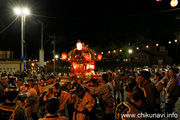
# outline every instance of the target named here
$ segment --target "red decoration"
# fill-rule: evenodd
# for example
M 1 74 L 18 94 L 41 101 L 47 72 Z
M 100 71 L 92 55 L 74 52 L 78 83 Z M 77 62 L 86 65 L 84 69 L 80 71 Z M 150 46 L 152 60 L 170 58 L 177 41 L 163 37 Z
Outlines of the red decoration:
M 73 66 L 72 65 L 70 71 L 73 72 L 74 70 Z
M 101 54 L 97 54 L 97 61 L 101 61 L 102 57 L 102 55 Z
M 61 57 L 63 61 L 66 61 L 67 57 L 67 53 L 62 53 Z
M 85 57 L 87 61 L 91 61 L 91 54 L 89 53 L 87 53 L 86 52 Z

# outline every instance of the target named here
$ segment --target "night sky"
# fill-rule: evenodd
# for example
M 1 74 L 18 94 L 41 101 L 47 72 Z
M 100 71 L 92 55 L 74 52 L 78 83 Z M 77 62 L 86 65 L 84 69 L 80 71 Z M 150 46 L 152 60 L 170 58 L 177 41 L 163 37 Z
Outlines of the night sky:
M 0 0 L 0 32 L 10 24 L 16 17 L 13 11 L 13 8 L 18 5 L 28 6 L 31 10 L 31 15 L 26 17 L 26 24 L 25 39 L 27 47 L 27 58 L 33 59 L 37 57 L 38 59 L 38 49 L 40 48 L 41 24 L 37 21 L 42 21 L 44 24 L 44 39 L 45 59 L 49 59 L 53 58 L 53 54 L 50 52 L 53 50 L 53 46 L 51 43 L 53 40 L 52 36 L 55 35 L 57 43 L 56 44 L 56 52 L 60 54 L 63 52 L 69 52 L 75 45 L 78 39 L 91 47 L 97 46 L 101 49 L 106 51 L 110 49 L 110 45 L 121 48 L 120 47 L 127 43 L 135 44 L 143 38 L 147 40 L 152 40 L 164 45 L 170 40 L 179 39 L 180 27 L 180 20 L 175 18 L 180 14 L 179 5 L 173 9 L 170 5 L 170 0 L 162 0 L 160 3 L 155 0 L 111 0 L 107 1 L 101 0 Z M 14 51 L 14 58 L 20 58 L 21 50 L 20 46 L 21 36 L 21 31 L 20 26 L 21 21 L 20 17 L 15 20 L 13 24 L 8 27 L 4 32 L 0 33 L 0 50 L 10 50 Z

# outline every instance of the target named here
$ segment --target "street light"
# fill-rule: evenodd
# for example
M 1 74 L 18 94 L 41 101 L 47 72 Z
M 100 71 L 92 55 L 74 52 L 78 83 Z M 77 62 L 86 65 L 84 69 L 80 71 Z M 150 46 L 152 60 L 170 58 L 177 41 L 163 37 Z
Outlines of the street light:
M 25 42 L 24 38 L 25 26 L 25 17 L 30 14 L 30 12 L 28 8 L 14 8 L 14 12 L 16 15 L 21 16 L 21 59 L 25 59 L 24 54 L 24 45 L 23 47 L 24 44 L 24 40 Z
M 129 49 L 128 52 L 130 54 L 133 52 L 132 49 Z
M 55 55 L 55 58 L 58 59 L 60 57 L 57 55 Z

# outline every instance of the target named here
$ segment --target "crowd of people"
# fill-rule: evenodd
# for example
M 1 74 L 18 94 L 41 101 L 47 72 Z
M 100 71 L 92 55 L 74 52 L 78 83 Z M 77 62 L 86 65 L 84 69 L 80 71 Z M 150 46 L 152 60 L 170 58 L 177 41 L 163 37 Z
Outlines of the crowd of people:
M 162 119 L 166 117 L 169 119 L 176 119 L 177 116 L 166 116 L 168 115 L 176 113 L 175 108 L 175 104 L 180 96 L 180 76 L 178 67 L 169 67 L 165 69 L 154 68 L 148 69 L 132 69 L 128 71 L 118 70 L 112 72 L 109 70 L 103 73 L 101 77 L 92 78 L 88 81 L 81 78 L 66 74 L 58 74 L 42 72 L 38 71 L 34 72 L 25 71 L 21 72 L 17 72 L 13 74 L 4 72 L 1 74 L 0 87 L 0 119 L 5 120 L 50 120 L 100 120 L 98 119 L 107 120 L 114 120 L 133 119 L 141 120 L 153 118 L 156 118 L 155 114 L 167 115 L 165 116 L 161 116 L 157 119 Z M 67 78 L 65 82 L 61 80 L 63 75 Z M 101 117 L 97 116 L 99 112 Z

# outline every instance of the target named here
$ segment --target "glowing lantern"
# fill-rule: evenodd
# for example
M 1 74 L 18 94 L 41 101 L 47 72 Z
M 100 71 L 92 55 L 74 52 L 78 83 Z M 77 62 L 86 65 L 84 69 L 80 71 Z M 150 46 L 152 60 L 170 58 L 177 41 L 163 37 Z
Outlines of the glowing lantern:
M 71 66 L 70 71 L 73 72 L 74 70 L 73 66 Z
M 172 7 L 176 7 L 178 4 L 178 0 L 171 0 L 170 4 Z
M 34 63 L 32 63 L 31 66 L 34 67 Z
M 90 53 L 86 53 L 85 56 L 86 60 L 89 61 L 91 60 L 91 54 Z
M 90 67 L 93 71 L 95 69 L 95 65 L 90 65 Z
M 77 42 L 76 46 L 78 50 L 82 50 L 82 43 L 81 42 Z
M 67 53 L 62 53 L 61 57 L 63 61 L 66 61 L 67 57 Z
M 97 61 L 101 61 L 102 57 L 102 55 L 101 54 L 97 54 Z

